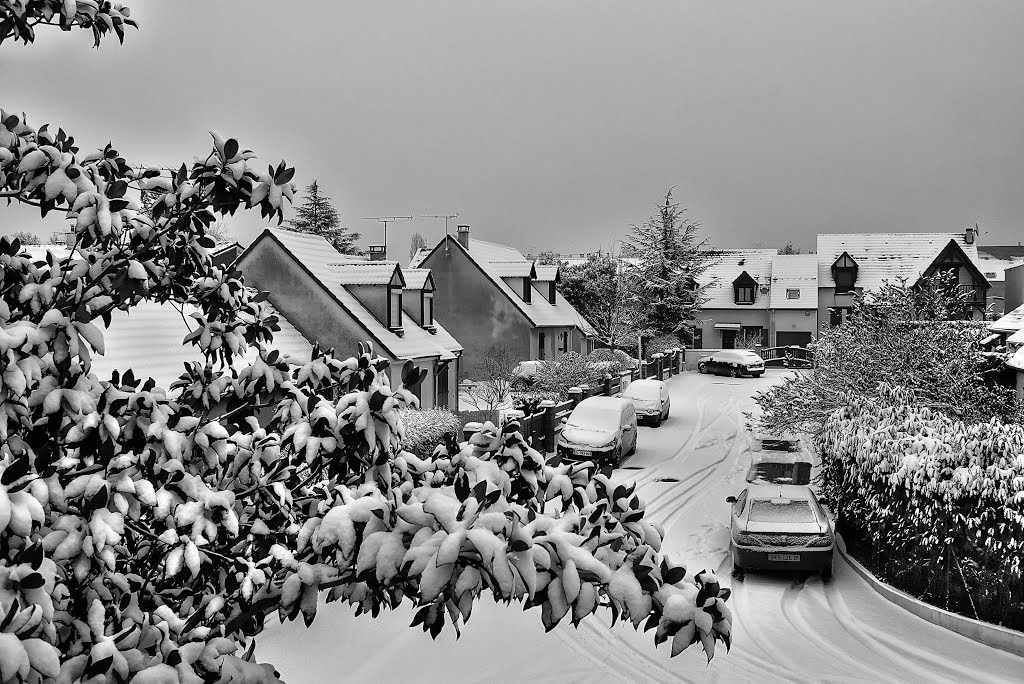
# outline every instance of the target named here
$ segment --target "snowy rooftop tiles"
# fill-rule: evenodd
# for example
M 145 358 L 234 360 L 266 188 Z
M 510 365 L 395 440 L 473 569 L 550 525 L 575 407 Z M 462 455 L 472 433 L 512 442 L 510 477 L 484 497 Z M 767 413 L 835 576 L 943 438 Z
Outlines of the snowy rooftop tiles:
M 1024 329 L 1024 305 L 1023 305 L 1009 312 L 988 326 L 990 331 L 1001 332 L 1013 333 Z
M 708 299 L 702 308 L 707 309 L 767 309 L 769 305 L 769 295 L 761 292 L 761 286 L 769 286 L 772 274 L 772 261 L 777 255 L 777 249 L 739 249 L 718 251 L 717 261 L 707 269 L 700 279 L 701 284 L 711 282 L 704 291 Z M 750 305 L 736 304 L 733 283 L 744 271 L 760 285 L 756 290 L 754 303 Z
M 772 258 L 771 271 L 770 308 L 781 309 L 813 309 L 818 307 L 818 272 L 817 255 L 811 254 L 782 255 L 778 254 Z
M 831 267 L 844 252 L 848 252 L 858 265 L 856 287 L 871 290 L 877 289 L 886 282 L 896 283 L 905 278 L 910 283 L 916 282 L 949 243 L 954 240 L 978 269 L 982 270 L 976 243 L 967 244 L 964 232 L 952 233 L 875 233 L 821 234 L 817 235 L 818 279 L 821 286 L 827 287 L 833 284 Z

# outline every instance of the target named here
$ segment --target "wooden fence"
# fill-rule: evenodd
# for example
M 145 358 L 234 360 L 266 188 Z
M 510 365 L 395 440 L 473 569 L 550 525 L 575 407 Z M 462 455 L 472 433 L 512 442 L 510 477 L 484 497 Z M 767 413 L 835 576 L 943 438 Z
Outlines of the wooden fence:
M 756 350 L 764 360 L 766 366 L 775 367 L 810 367 L 813 363 L 813 351 L 807 349 L 803 347 L 793 346 L 785 346 L 787 347 L 757 348 Z
M 685 367 L 685 350 L 680 348 L 652 355 L 650 360 L 642 361 L 639 368 L 616 375 L 606 374 L 603 383 L 596 386 L 585 386 L 570 388 L 568 400 L 558 403 L 551 401 L 541 402 L 536 412 L 529 416 L 517 415 L 517 411 L 507 413 L 505 423 L 516 419 L 520 424 L 520 431 L 531 446 L 544 454 L 554 452 L 556 437 L 562 426 L 562 418 L 568 416 L 579 402 L 590 396 L 618 396 L 630 382 L 643 378 L 664 380 L 683 371 Z M 464 428 L 467 439 L 478 426 L 470 422 Z

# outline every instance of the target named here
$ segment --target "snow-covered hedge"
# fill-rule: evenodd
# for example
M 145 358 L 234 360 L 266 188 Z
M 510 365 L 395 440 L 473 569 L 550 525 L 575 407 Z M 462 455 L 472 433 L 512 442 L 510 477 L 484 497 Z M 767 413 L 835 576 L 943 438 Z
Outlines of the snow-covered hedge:
M 972 592 L 982 592 L 969 578 L 983 576 L 997 579 L 1018 603 L 1022 598 L 1022 547 L 1024 543 L 1024 426 L 992 420 L 968 425 L 921 405 L 911 391 L 882 384 L 876 397 L 846 395 L 846 405 L 827 419 L 817 442 L 822 458 L 823 493 L 836 503 L 844 528 L 870 541 L 875 549 L 897 565 L 923 564 L 935 570 L 950 571 L 956 582 L 961 576 Z
M 321 591 L 373 614 L 408 600 L 419 606 L 416 622 L 436 636 L 445 623 L 464 623 L 481 591 L 538 608 L 548 629 L 569 615 L 575 623 L 602 607 L 656 631 L 655 644 L 672 637 L 672 654 L 699 641 L 710 659 L 717 639 L 730 643 L 731 621 L 724 590 L 710 572 L 691 576 L 660 553 L 662 530 L 645 520 L 645 507 L 630 486 L 614 484 L 590 465 L 549 463 L 527 446 L 514 423 L 500 431 L 488 424 L 467 444 L 449 444 L 425 459 L 403 450 L 400 410 L 417 403 L 411 391 L 423 378 L 409 362 L 396 389 L 388 385 L 388 363 L 366 346 L 349 358 L 315 346 L 310 361 L 299 363 L 272 348 L 277 321 L 239 273 L 213 264 L 206 230 L 219 216 L 258 206 L 264 218 L 279 217 L 294 191 L 293 170 L 283 162 L 264 171 L 238 141 L 215 134 L 210 152 L 173 173 L 132 167 L 111 145 L 84 157 L 64 130 L 30 127 L 23 117 L 0 111 L 0 194 L 42 210 L 66 212 L 76 238 L 71 256 L 35 261 L 4 237 L 0 245 L 0 682 L 276 682 L 272 667 L 253 664 L 247 656 L 269 613 L 313 621 Z M 102 327 L 115 309 L 126 310 L 143 300 L 194 305 L 193 332 L 183 341 L 200 349 L 206 361 L 190 363 L 169 390 L 129 371 L 101 379 L 91 372 L 91 355 L 105 351 Z M 141 212 L 135 198 L 142 189 L 157 192 L 152 213 Z
M 406 408 L 399 411 L 399 417 L 404 428 L 404 434 L 402 440 L 402 448 L 421 457 L 430 456 L 436 447 L 450 439 L 461 441 L 462 422 L 457 414 L 444 409 L 424 409 Z

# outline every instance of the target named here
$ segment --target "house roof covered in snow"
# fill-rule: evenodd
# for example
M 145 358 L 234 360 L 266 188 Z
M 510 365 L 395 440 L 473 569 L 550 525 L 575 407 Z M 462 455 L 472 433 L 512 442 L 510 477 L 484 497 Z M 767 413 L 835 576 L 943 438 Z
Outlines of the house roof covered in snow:
M 716 251 L 717 262 L 708 267 L 699 280 L 699 284 L 710 283 L 704 291 L 708 300 L 703 304 L 703 309 L 765 309 L 769 307 L 770 295 L 761 292 L 761 287 L 755 288 L 755 299 L 752 305 L 736 304 L 733 282 L 745 272 L 761 286 L 769 287 L 771 283 L 773 259 L 777 257 L 777 249 L 738 249 Z
M 818 267 L 817 256 L 813 254 L 779 254 L 772 257 L 771 271 L 770 308 L 783 309 L 816 309 L 818 305 Z
M 332 274 L 336 281 L 344 285 L 388 285 L 396 278 L 396 271 L 401 279 L 401 270 L 397 262 L 379 261 L 352 261 L 330 262 Z
M 387 327 L 352 294 L 338 276 L 343 270 L 362 267 L 359 263 L 344 261 L 327 240 L 320 236 L 305 234 L 278 228 L 266 228 L 254 242 L 264 239 L 272 239 L 303 267 L 306 272 L 353 318 L 357 321 L 376 343 L 375 347 L 396 359 L 412 359 L 428 357 L 438 357 L 443 360 L 455 359 L 453 352 L 461 349 L 451 336 L 438 325 L 436 334 L 432 334 L 407 318 L 403 322 L 402 336 Z M 386 268 L 401 276 L 401 269 L 396 262 L 361 262 L 371 264 L 387 264 Z M 454 341 L 454 348 L 447 347 Z
M 401 270 L 405 280 L 405 290 L 423 290 L 429 283 L 431 291 L 433 288 L 433 280 L 430 269 L 416 268 L 409 268 Z
M 535 264 L 536 276 L 536 280 L 540 282 L 548 282 L 557 281 L 560 273 L 559 266 L 556 264 Z
M 994 332 L 1009 333 L 1013 333 L 1024 329 L 1024 305 L 1023 305 L 1007 313 L 987 327 Z
M 535 274 L 534 262 L 526 259 L 520 251 L 512 247 L 470 238 L 468 251 L 463 247 L 454 236 L 449 235 L 430 250 L 431 253 L 447 242 L 449 247 L 463 250 L 497 288 L 523 313 L 534 327 L 577 327 L 587 336 L 596 336 L 596 330 L 561 296 L 557 296 L 554 305 L 545 297 L 533 296 L 528 304 L 522 297 L 505 282 L 504 277 L 524 277 L 516 274 Z
M 877 289 L 886 282 L 898 283 L 902 278 L 913 284 L 919 279 L 951 241 L 959 247 L 978 270 L 982 272 L 976 243 L 967 244 L 964 232 L 952 233 L 874 233 L 818 234 L 817 239 L 818 273 L 819 286 L 826 287 L 834 285 L 831 268 L 837 259 L 846 251 L 858 265 L 856 287 L 871 290 Z
M 204 360 L 198 348 L 190 343 L 183 345 L 183 340 L 197 325 L 191 314 L 199 310 L 195 306 L 167 303 L 141 302 L 126 312 L 117 310 L 112 313 L 110 326 L 103 331 L 105 351 L 103 355 L 94 354 L 92 358 L 92 371 L 101 379 L 109 379 L 114 370 L 124 371 L 132 368 L 136 377 L 152 377 L 159 387 L 166 389 L 184 372 L 184 363 Z M 270 307 L 270 311 L 277 316 L 281 330 L 275 333 L 273 341 L 265 345 L 270 349 L 275 349 L 299 362 L 309 361 L 313 345 L 301 335 L 282 313 Z M 242 367 L 256 358 L 257 351 L 251 346 L 245 356 L 236 362 L 236 367 Z

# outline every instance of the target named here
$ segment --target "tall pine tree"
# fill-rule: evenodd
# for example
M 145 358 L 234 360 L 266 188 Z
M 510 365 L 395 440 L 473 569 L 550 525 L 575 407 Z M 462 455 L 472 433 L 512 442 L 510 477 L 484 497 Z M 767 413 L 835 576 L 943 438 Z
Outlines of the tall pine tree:
M 330 241 L 337 251 L 343 254 L 358 255 L 362 252 L 355 243 L 361 235 L 341 225 L 340 216 L 328 197 L 321 193 L 317 180 L 315 179 L 305 188 L 305 200 L 296 210 L 296 217 L 288 221 L 290 227 L 297 231 L 321 236 Z
M 647 314 L 647 327 L 656 335 L 673 334 L 686 343 L 692 341 L 692 330 L 699 321 L 699 312 L 706 299 L 705 291 L 710 284 L 703 276 L 717 258 L 699 234 L 700 223 L 685 217 L 686 210 L 673 200 L 671 189 L 659 211 L 640 226 L 632 226 L 631 233 L 624 246 L 624 255 L 638 258 L 638 264 L 630 270 L 635 280 L 634 291 Z

